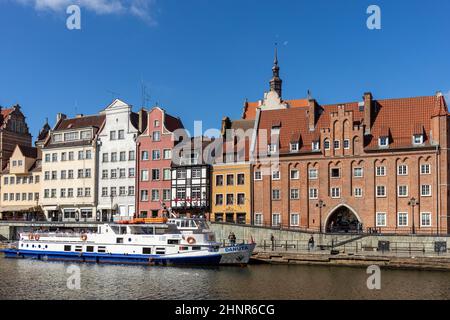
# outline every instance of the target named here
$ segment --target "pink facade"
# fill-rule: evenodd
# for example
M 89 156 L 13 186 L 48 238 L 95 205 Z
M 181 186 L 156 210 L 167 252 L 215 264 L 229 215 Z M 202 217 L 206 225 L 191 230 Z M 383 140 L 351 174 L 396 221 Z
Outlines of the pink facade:
M 148 112 L 148 123 L 146 131 L 137 138 L 137 185 L 138 194 L 136 194 L 136 204 L 138 217 L 159 217 L 163 215 L 163 210 L 164 206 L 170 207 L 171 191 L 171 178 L 172 150 L 175 144 L 173 131 L 184 127 L 181 120 L 169 115 L 162 109 L 156 106 Z

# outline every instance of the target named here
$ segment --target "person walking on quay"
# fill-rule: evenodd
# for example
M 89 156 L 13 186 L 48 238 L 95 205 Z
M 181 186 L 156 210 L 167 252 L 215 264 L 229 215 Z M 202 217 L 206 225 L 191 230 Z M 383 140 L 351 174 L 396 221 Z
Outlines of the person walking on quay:
M 275 243 L 275 238 L 273 234 L 272 233 L 270 238 L 272 246 L 272 251 L 274 251 Z
M 308 250 L 310 251 L 314 249 L 314 243 L 315 243 L 313 235 L 312 234 L 308 242 Z
M 228 237 L 229 242 L 230 240 L 230 244 L 234 246 L 236 242 L 236 237 L 234 233 L 232 232 L 231 231 Z

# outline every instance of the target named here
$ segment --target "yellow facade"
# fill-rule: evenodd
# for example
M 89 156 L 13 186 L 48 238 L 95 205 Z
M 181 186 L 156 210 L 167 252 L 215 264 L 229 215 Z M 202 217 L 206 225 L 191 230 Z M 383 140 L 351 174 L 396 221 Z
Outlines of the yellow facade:
M 14 214 L 26 213 L 27 214 L 36 213 L 39 209 L 40 175 L 41 177 L 40 165 L 36 163 L 36 158 L 24 155 L 19 147 L 16 147 L 10 159 L 8 166 L 4 171 L 1 177 L 1 205 L 0 216 L 5 217 Z
M 252 205 L 251 196 L 251 166 L 248 164 L 222 164 L 213 166 L 212 179 L 211 183 L 212 187 L 212 192 L 211 221 L 220 221 L 234 223 L 247 224 L 251 223 L 251 209 Z

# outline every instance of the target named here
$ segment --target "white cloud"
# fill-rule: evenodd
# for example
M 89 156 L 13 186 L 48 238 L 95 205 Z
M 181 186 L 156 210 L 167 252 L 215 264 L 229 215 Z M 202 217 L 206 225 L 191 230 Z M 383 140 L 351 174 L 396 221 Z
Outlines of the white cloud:
M 447 103 L 448 105 L 450 102 L 450 90 L 446 93 L 444 93 L 445 101 L 446 99 Z
M 80 6 L 81 11 L 85 10 L 93 12 L 100 15 L 113 14 L 133 15 L 152 25 L 156 24 L 153 15 L 155 0 L 10 0 L 13 2 L 27 6 L 32 6 L 37 11 L 48 11 L 58 13 L 64 13 L 67 7 L 74 4 Z

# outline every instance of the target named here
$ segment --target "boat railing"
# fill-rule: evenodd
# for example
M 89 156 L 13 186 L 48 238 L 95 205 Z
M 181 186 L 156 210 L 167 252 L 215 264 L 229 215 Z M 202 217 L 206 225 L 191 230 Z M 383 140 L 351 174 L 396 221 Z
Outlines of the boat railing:
M 30 235 L 37 236 L 35 235 L 39 235 L 39 237 L 55 237 L 60 238 L 69 237 L 73 238 L 74 237 L 80 237 L 84 235 L 96 234 L 94 233 L 90 232 L 85 233 L 77 232 L 57 232 L 53 233 L 51 232 L 47 233 L 43 232 L 35 232 L 31 233 L 22 233 L 21 236 L 25 238 L 29 238 Z

